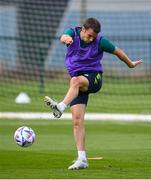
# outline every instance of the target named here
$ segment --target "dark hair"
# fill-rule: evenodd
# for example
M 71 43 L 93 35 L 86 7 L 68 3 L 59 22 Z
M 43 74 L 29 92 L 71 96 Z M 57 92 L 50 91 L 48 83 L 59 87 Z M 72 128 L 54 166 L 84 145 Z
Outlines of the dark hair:
M 84 26 L 85 30 L 86 29 L 92 28 L 95 33 L 99 33 L 101 30 L 101 25 L 99 21 L 97 19 L 93 18 L 90 18 L 86 19 L 86 20 L 83 26 Z

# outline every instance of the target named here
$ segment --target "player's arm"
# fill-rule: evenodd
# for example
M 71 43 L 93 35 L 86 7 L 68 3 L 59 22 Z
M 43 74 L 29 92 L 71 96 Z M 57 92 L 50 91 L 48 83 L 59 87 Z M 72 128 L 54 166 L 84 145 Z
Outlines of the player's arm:
M 74 29 L 69 28 L 67 29 L 66 29 L 60 39 L 61 42 L 66 44 L 67 45 L 71 44 L 73 42 L 73 38 L 75 34 L 73 30 Z
M 127 53 L 125 53 L 119 48 L 113 45 L 113 43 L 109 41 L 106 37 L 102 37 L 99 44 L 99 48 L 104 51 L 115 55 L 126 64 L 129 66 L 127 67 L 133 68 L 142 63 L 144 61 L 140 60 L 133 61 L 125 54 Z
M 142 63 L 144 62 L 140 59 L 133 61 L 128 57 L 124 51 L 119 48 L 116 47 L 114 51 L 114 54 L 121 60 L 126 64 L 128 64 L 126 65 L 130 68 L 133 68 Z

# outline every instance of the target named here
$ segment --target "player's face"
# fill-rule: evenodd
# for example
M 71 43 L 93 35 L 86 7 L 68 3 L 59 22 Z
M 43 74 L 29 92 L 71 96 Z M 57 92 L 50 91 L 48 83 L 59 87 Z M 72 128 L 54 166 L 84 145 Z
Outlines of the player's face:
M 83 26 L 80 34 L 81 39 L 86 43 L 90 43 L 95 40 L 95 39 L 97 35 L 98 34 L 94 32 L 93 29 L 89 28 L 90 29 L 85 29 Z

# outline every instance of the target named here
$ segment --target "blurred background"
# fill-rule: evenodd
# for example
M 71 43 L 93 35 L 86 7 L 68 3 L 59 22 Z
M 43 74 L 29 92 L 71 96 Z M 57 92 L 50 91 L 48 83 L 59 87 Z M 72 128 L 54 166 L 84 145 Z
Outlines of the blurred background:
M 111 54 L 104 53 L 103 66 L 104 64 L 103 87 L 101 91 L 95 95 L 90 96 L 90 101 L 87 108 L 88 112 L 113 113 L 126 113 L 151 114 L 151 0 L 61 0 L 0 0 L 0 112 L 46 112 L 49 110 L 44 106 L 43 97 L 47 95 L 59 101 L 63 98 L 68 87 L 69 79 L 64 64 L 64 60 L 66 49 L 64 45 L 59 42 L 59 37 L 67 27 L 80 26 L 87 17 L 95 17 L 101 22 L 102 28 L 102 34 L 108 38 L 115 45 L 123 49 L 131 59 L 135 60 L 141 57 L 145 63 L 135 69 L 129 69 L 126 65 Z

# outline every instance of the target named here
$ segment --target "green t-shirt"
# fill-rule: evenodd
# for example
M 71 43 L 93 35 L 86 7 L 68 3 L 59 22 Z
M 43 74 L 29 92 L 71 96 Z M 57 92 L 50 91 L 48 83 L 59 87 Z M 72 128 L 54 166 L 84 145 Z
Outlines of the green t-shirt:
M 112 53 L 112 55 L 115 49 L 115 46 L 105 37 L 102 37 L 100 40 L 98 49 L 99 47 L 100 51 L 109 52 L 107 53 Z M 73 37 L 75 36 L 75 33 L 73 29 L 69 28 L 65 30 L 64 33 L 65 34 L 70 36 Z M 87 44 L 83 41 L 81 39 L 81 44 L 80 42 L 81 47 L 85 47 L 89 45 Z M 80 31 L 79 29 L 79 33 L 80 35 Z

